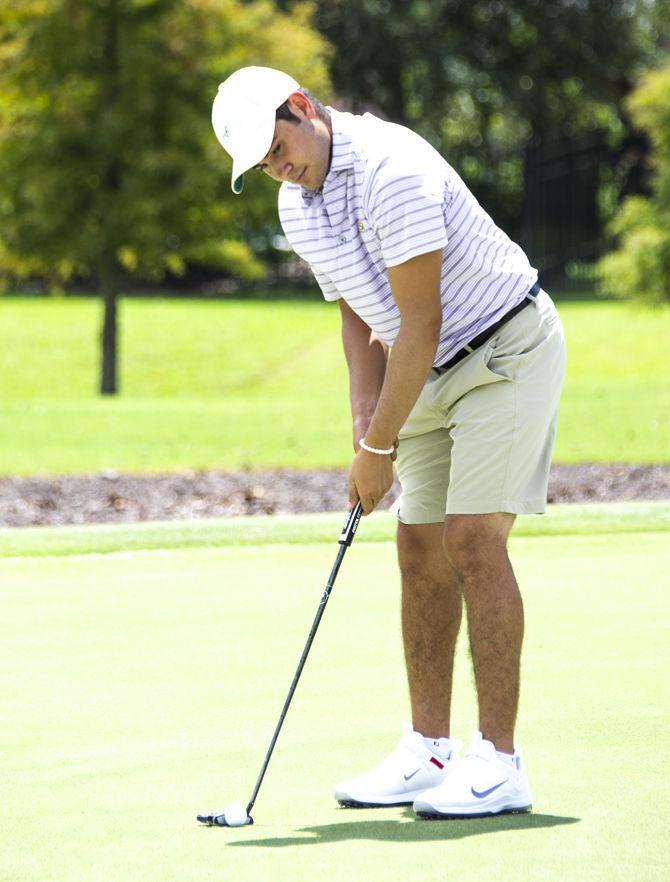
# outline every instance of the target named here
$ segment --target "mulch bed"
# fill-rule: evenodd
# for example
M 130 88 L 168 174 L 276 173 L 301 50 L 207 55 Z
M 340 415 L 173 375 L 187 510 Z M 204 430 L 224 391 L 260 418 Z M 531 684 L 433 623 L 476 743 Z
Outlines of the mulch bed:
M 106 472 L 97 475 L 38 478 L 0 477 L 0 526 L 11 527 L 215 518 L 228 516 L 303 513 L 343 510 L 346 506 L 346 470 L 295 471 L 287 470 L 232 472 L 198 472 L 162 475 L 128 475 Z M 580 464 L 576 465 L 556 465 L 552 468 L 549 490 L 549 502 L 581 502 L 670 499 L 670 465 L 628 465 Z M 395 485 L 380 507 L 387 509 L 400 490 Z

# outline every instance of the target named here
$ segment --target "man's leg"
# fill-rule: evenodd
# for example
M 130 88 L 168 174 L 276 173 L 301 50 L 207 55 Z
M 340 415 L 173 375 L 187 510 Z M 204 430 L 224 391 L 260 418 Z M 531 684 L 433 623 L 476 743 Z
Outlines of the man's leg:
M 450 736 L 450 710 L 455 644 L 461 621 L 462 609 L 461 589 L 458 576 L 445 555 L 442 541 L 444 529 L 444 523 L 413 525 L 399 523 L 397 537 L 398 554 L 402 583 L 402 626 L 404 647 L 414 729 L 427 737 L 437 738 Z
M 444 550 L 460 581 L 466 605 L 469 637 L 479 704 L 479 727 L 484 739 L 492 742 L 499 751 L 512 754 L 514 747 L 514 729 L 519 699 L 519 672 L 524 623 L 522 600 L 507 552 L 507 541 L 515 516 L 510 513 L 475 515 L 448 515 L 444 531 Z
M 435 819 L 477 817 L 493 814 L 526 812 L 532 808 L 532 798 L 520 751 L 514 747 L 514 727 L 518 703 L 520 654 L 523 635 L 523 609 L 519 592 L 506 551 L 506 542 L 515 516 L 511 514 L 447 515 L 444 533 L 444 551 L 458 574 L 466 606 L 469 633 L 479 705 L 479 731 L 474 735 L 464 757 L 436 787 L 425 791 L 414 800 L 413 807 L 419 817 Z M 511 755 L 506 758 L 495 751 Z
M 402 625 L 412 710 L 412 726 L 406 725 L 398 747 L 377 766 L 357 777 L 336 784 L 335 797 L 343 807 L 361 807 L 411 805 L 420 794 L 437 786 L 444 781 L 455 764 L 460 747 L 460 742 L 449 740 L 451 686 L 455 643 L 460 624 L 462 608 L 461 592 L 456 575 L 447 561 L 442 544 L 443 522 L 423 525 L 398 524 L 398 553 L 402 579 Z M 426 743 L 425 738 L 436 743 Z

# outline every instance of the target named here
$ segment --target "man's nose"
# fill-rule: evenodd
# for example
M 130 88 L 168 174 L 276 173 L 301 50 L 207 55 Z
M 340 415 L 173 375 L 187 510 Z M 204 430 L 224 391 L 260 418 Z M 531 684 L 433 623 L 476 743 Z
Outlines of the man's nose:
M 292 164 L 285 160 L 278 160 L 271 163 L 271 166 L 274 176 L 283 179 L 288 178 L 293 168 Z

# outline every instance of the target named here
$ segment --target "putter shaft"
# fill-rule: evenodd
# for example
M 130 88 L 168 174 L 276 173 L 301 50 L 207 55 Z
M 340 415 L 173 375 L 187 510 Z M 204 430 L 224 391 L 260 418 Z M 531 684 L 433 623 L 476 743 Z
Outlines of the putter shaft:
M 247 806 L 247 814 L 249 814 L 254 805 L 285 718 L 322 617 L 346 550 L 352 542 L 362 515 L 362 510 L 360 500 L 350 512 L 344 525 L 339 540 L 340 547 L 322 596 L 302 654 L 268 749 L 251 797 Z
M 347 548 L 351 545 L 362 514 L 360 500 L 349 513 L 338 540 L 340 547 L 321 599 L 302 654 L 268 749 L 251 797 L 247 805 L 246 812 L 248 817 L 247 824 L 254 824 L 250 814 L 258 794 L 277 740 L 313 641 L 331 592 L 343 558 Z M 204 814 L 196 816 L 199 822 L 208 826 L 229 826 L 225 820 L 225 813 Z

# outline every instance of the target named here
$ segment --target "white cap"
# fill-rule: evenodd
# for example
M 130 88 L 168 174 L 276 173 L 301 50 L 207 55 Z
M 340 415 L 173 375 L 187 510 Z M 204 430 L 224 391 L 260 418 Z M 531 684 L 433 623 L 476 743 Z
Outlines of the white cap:
M 274 135 L 277 108 L 286 101 L 291 94 L 300 88 L 298 82 L 288 75 L 272 68 L 252 66 L 239 69 L 221 84 L 213 103 L 212 122 L 216 137 L 233 159 L 231 186 L 234 193 L 239 194 L 243 188 L 243 174 L 262 161 L 270 149 Z

